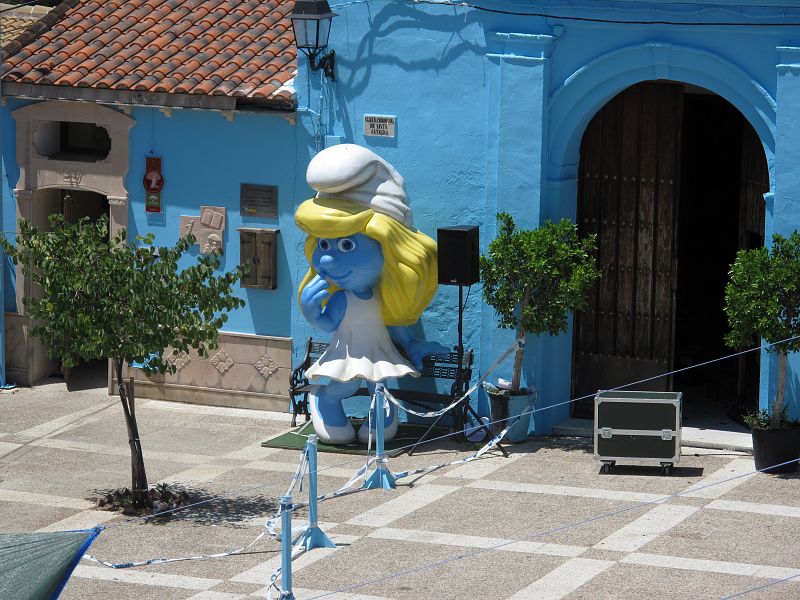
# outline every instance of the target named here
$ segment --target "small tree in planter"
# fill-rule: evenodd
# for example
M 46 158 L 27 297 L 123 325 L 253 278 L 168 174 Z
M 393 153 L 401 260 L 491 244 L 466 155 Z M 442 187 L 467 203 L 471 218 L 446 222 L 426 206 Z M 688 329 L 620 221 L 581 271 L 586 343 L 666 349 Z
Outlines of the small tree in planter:
M 567 330 L 569 312 L 585 306 L 590 288 L 601 275 L 595 264 L 596 236 L 579 237 L 576 225 L 567 219 L 554 223 L 547 221 L 535 230 L 517 230 L 511 216 L 506 213 L 498 213 L 498 235 L 489 245 L 487 254 L 481 256 L 480 265 L 484 299 L 498 314 L 500 327 L 515 330 L 517 339 L 522 343 L 528 334 L 543 334 L 557 335 Z M 516 351 L 510 390 L 512 395 L 521 393 L 520 385 L 524 346 Z
M 777 343 L 767 350 L 778 355 L 778 380 L 776 393 L 769 409 L 745 415 L 745 421 L 753 431 L 757 467 L 761 461 L 758 455 L 762 430 L 797 430 L 784 434 L 797 439 L 793 442 L 777 441 L 771 446 L 782 446 L 789 452 L 787 460 L 798 457 L 800 450 L 800 429 L 796 428 L 797 423 L 787 419 L 787 408 L 785 404 L 785 391 L 788 354 L 800 350 L 800 339 L 789 339 L 800 335 L 800 234 L 795 230 L 788 239 L 780 234 L 773 235 L 773 243 L 770 249 L 763 247 L 739 251 L 731 268 L 725 291 L 725 312 L 731 329 L 725 337 L 726 344 L 733 348 L 751 347 L 760 338 L 769 343 Z M 769 457 L 760 468 L 781 462 L 780 456 Z M 792 470 L 797 466 L 793 463 L 788 470 Z
M 155 495 L 167 500 L 164 490 L 149 490 L 135 410 L 122 379 L 124 362 L 143 362 L 146 374 L 176 372 L 175 364 L 167 361 L 164 352 L 169 347 L 174 355 L 194 349 L 203 357 L 216 346 L 217 333 L 227 319 L 226 312 L 245 306 L 243 301 L 233 295 L 233 286 L 244 272 L 241 266 L 221 275 L 214 274 L 221 264 L 216 253 L 198 257 L 195 264 L 181 269 L 178 263 L 194 241 L 192 237 L 180 239 L 174 247 L 153 248 L 153 234 L 136 237 L 136 243 L 127 243 L 124 229 L 109 240 L 107 217 L 94 222 L 84 219 L 74 225 L 65 222 L 63 215 L 51 215 L 51 231 L 42 231 L 22 219 L 15 246 L 2 239 L 2 246 L 15 263 L 21 263 L 25 275 L 41 288 L 41 297 L 25 297 L 23 301 L 34 324 L 29 333 L 46 343 L 50 357 L 61 358 L 64 368 L 95 359 L 108 359 L 112 361 L 127 431 L 131 455 L 131 497 L 123 496 L 122 503 L 131 502 L 136 509 L 151 507 Z

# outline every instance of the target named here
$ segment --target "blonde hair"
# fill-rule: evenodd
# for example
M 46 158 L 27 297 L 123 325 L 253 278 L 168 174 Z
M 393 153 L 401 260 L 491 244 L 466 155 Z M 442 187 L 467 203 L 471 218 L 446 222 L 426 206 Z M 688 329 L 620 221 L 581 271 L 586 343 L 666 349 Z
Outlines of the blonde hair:
M 385 325 L 410 325 L 416 322 L 431 300 L 437 288 L 437 247 L 435 241 L 428 236 L 368 207 L 348 200 L 325 197 L 306 200 L 298 208 L 295 214 L 296 224 L 308 234 L 304 247 L 304 253 L 311 267 L 301 282 L 298 295 L 317 273 L 313 266 L 312 257 L 319 238 L 339 238 L 362 233 L 380 243 L 384 260 L 384 267 L 378 287 Z M 330 292 L 336 291 L 336 287 L 332 285 Z

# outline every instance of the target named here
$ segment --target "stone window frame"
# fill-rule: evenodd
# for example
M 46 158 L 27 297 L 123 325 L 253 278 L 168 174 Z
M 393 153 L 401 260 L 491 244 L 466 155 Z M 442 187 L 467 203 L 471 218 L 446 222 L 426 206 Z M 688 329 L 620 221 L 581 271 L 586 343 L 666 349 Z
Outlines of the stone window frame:
M 30 214 L 30 203 L 34 191 L 48 188 L 79 189 L 100 193 L 108 198 L 109 206 L 110 232 L 112 236 L 121 228 L 128 228 L 128 195 L 124 180 L 130 165 L 130 130 L 135 123 L 134 119 L 116 110 L 95 103 L 54 100 L 34 103 L 15 110 L 11 113 L 16 122 L 16 158 L 20 173 L 14 192 L 18 202 L 18 217 L 25 217 Z M 97 162 L 74 161 L 54 159 L 39 155 L 34 145 L 34 137 L 39 126 L 47 122 L 86 122 L 104 128 L 111 139 L 111 148 L 108 156 Z

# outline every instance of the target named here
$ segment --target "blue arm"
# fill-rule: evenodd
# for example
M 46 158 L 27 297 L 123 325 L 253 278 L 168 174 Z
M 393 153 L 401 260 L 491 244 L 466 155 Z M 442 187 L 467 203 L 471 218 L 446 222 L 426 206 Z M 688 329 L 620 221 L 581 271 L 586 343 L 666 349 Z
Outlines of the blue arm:
M 346 295 L 341 292 L 336 292 L 332 296 L 328 290 L 329 286 L 327 281 L 317 275 L 310 281 L 302 291 L 300 297 L 300 306 L 302 314 L 311 325 L 326 332 L 331 332 L 337 329 L 344 316 L 347 304 Z M 322 306 L 327 298 L 327 303 Z
M 446 353 L 450 351 L 449 349 L 438 342 L 428 341 L 416 338 L 411 332 L 410 327 L 400 326 L 390 326 L 388 329 L 391 338 L 396 342 L 401 345 L 412 362 L 417 369 L 421 369 L 423 365 L 423 358 L 432 354 Z

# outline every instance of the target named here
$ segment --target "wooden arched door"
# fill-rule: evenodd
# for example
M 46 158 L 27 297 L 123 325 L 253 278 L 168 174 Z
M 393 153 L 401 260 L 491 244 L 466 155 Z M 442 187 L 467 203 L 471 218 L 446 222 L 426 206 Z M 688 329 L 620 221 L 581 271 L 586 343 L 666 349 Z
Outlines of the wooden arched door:
M 611 100 L 591 121 L 583 137 L 579 172 L 577 221 L 581 234 L 598 234 L 598 264 L 603 274 L 593 291 L 587 309 L 575 314 L 573 350 L 573 398 L 594 394 L 599 389 L 606 389 L 670 372 L 673 362 L 675 284 L 677 268 L 675 235 L 679 187 L 680 128 L 683 93 L 683 84 L 645 82 L 629 88 Z M 630 389 L 664 390 L 670 387 L 670 378 L 662 377 Z M 576 416 L 591 416 L 591 398 L 574 404 Z

